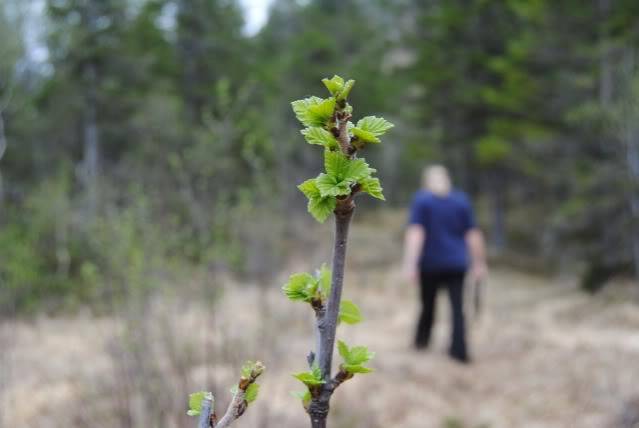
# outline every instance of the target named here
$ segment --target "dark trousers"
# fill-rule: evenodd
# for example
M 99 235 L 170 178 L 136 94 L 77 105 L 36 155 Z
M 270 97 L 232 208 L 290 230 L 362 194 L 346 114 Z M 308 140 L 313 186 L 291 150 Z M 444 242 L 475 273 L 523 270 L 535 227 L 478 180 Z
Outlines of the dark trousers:
M 468 357 L 466 345 L 465 330 L 465 322 L 463 308 L 463 290 L 465 271 L 444 271 L 442 272 L 421 272 L 420 279 L 421 290 L 422 310 L 419 320 L 416 333 L 415 344 L 417 348 L 423 348 L 427 346 L 430 340 L 432 326 L 436 310 L 436 300 L 437 292 L 440 286 L 447 287 L 451 307 L 452 321 L 452 336 L 449 353 L 452 357 L 461 361 L 467 361 Z

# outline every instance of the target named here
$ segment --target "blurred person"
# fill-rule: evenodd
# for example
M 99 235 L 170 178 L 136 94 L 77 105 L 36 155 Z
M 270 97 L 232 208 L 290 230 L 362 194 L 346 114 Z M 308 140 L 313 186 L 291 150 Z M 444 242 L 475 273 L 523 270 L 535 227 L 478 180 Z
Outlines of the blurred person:
M 471 204 L 465 193 L 453 189 L 447 169 L 439 164 L 425 168 L 423 175 L 423 188 L 416 193 L 412 203 L 405 239 L 403 268 L 405 277 L 413 283 L 419 283 L 421 290 L 422 311 L 419 318 L 415 338 L 415 348 L 420 349 L 426 348 L 430 340 L 432 325 L 435 316 L 437 291 L 441 285 L 447 288 L 451 306 L 452 322 L 452 335 L 449 353 L 455 360 L 465 363 L 470 361 L 466 341 L 464 313 L 463 308 L 464 282 L 467 272 L 472 281 L 482 281 L 487 273 L 483 235 L 476 225 Z

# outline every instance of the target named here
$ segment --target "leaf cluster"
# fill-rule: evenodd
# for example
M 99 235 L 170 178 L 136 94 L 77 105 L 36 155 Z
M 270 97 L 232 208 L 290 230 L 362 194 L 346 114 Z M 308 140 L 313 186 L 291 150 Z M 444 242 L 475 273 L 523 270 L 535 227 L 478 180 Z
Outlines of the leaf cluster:
M 355 346 L 350 349 L 344 341 L 338 341 L 338 350 L 344 361 L 344 363 L 339 367 L 344 371 L 350 374 L 354 374 L 359 373 L 363 374 L 372 372 L 372 369 L 364 366 L 364 364 L 371 360 L 375 356 L 375 352 L 370 352 L 366 346 Z
M 291 275 L 287 283 L 283 285 L 282 289 L 285 295 L 292 301 L 299 301 L 309 303 L 316 309 L 321 308 L 328 299 L 331 288 L 331 271 L 324 263 L 320 269 L 316 271 L 315 276 L 305 272 Z M 340 308 L 338 317 L 338 321 L 348 324 L 356 324 L 364 320 L 360 309 L 356 304 L 349 300 L 343 299 L 340 303 Z
M 325 99 L 314 96 L 292 102 L 292 108 L 298 120 L 307 127 L 300 132 L 309 144 L 324 146 L 324 165 L 325 171 L 316 177 L 305 181 L 298 186 L 308 199 L 308 210 L 318 222 L 324 222 L 336 208 L 338 199 L 342 199 L 357 192 L 363 192 L 384 201 L 381 183 L 377 177 L 372 177 L 376 170 L 368 165 L 364 159 L 355 158 L 350 149 L 354 152 L 361 150 L 368 144 L 377 144 L 382 141 L 378 138 L 394 126 L 381 117 L 368 116 L 359 120 L 356 125 L 347 120 L 351 117 L 352 108 L 346 101 L 354 85 L 354 80 L 346 81 L 338 75 L 321 80 L 332 95 Z M 346 128 L 349 151 L 345 153 L 339 142 L 339 121 L 347 121 Z

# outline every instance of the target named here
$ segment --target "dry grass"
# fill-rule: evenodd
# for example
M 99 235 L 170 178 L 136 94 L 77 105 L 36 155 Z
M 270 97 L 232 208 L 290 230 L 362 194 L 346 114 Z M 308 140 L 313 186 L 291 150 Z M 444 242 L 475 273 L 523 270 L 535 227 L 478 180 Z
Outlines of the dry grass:
M 513 427 L 637 427 L 639 412 L 639 307 L 630 300 L 631 284 L 619 284 L 594 299 L 581 293 L 567 280 L 546 281 L 508 270 L 495 270 L 489 283 L 486 312 L 470 326 L 474 364 L 462 367 L 445 357 L 448 330 L 446 301 L 441 297 L 434 349 L 419 354 L 409 347 L 417 311 L 416 290 L 400 281 L 397 270 L 400 225 L 397 219 L 370 219 L 354 227 L 345 295 L 359 302 L 368 320 L 361 325 L 340 327 L 339 334 L 351 344 L 365 344 L 377 352 L 374 374 L 354 378 L 338 390 L 333 401 L 332 426 L 337 428 Z M 302 305 L 290 304 L 281 296 L 275 280 L 271 287 L 239 286 L 219 277 L 212 280 L 223 293 L 215 304 L 164 295 L 122 310 L 118 317 L 100 318 L 86 316 L 3 323 L 1 332 L 0 419 L 3 427 L 17 428 L 80 427 L 187 427 L 195 424 L 184 415 L 187 392 L 213 388 L 221 405 L 226 403 L 240 363 L 248 358 L 261 358 L 268 366 L 259 400 L 238 423 L 237 427 L 304 427 L 308 424 L 300 404 L 288 393 L 301 387 L 287 373 L 305 368 L 305 357 L 312 342 L 310 312 Z M 298 269 L 313 268 L 298 260 Z

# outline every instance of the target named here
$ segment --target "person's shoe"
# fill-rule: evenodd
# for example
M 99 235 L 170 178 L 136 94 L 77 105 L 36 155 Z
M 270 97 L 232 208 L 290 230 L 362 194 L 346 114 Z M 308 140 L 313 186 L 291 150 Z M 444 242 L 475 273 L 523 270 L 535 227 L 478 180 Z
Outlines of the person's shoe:
M 415 341 L 414 346 L 415 350 L 420 351 L 424 350 L 428 348 L 428 342 Z
M 452 359 L 461 364 L 471 364 L 472 360 L 471 359 L 468 355 L 458 355 L 450 353 L 449 355 Z

